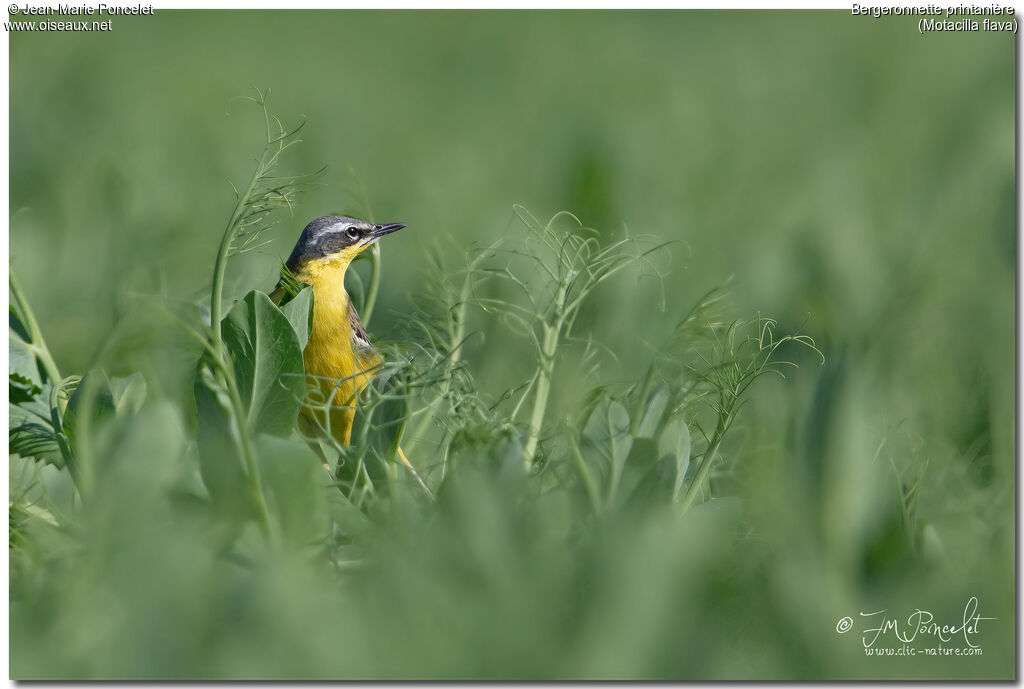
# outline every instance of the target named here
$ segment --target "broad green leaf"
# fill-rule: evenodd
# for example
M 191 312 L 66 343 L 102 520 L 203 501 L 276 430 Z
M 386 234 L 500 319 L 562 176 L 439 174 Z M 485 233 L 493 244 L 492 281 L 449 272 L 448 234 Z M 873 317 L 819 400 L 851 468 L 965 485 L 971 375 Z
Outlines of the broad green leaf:
M 373 525 L 365 513 L 340 491 L 334 483 L 325 484 L 328 511 L 331 520 L 343 533 L 358 539 L 366 539 L 372 537 Z
M 326 540 L 329 535 L 330 522 L 327 501 L 328 491 L 337 491 L 329 482 L 329 477 L 318 458 L 307 443 L 294 439 L 282 439 L 260 434 L 256 439 L 255 450 L 267 496 L 268 509 L 281 528 L 281 532 L 288 543 L 298 547 L 316 545 Z
M 62 529 L 70 525 L 66 517 L 74 513 L 76 500 L 69 473 L 54 466 L 39 463 L 30 458 L 13 455 L 9 459 L 9 541 L 12 557 L 12 568 L 19 547 L 30 544 L 37 554 L 40 548 L 55 549 L 68 543 L 74 531 Z
M 222 326 L 223 340 L 232 357 L 236 379 L 245 410 L 247 427 L 252 430 L 285 437 L 292 432 L 304 395 L 305 387 L 302 353 L 297 333 L 288 319 L 263 292 L 252 291 L 234 306 L 224 320 Z
M 659 471 L 669 475 L 672 482 L 672 501 L 677 500 L 689 465 L 691 449 L 691 436 L 687 425 L 681 416 L 676 416 L 668 421 L 658 440 L 659 460 Z
M 142 374 L 137 372 L 127 377 L 109 378 L 103 370 L 96 370 L 85 375 L 70 398 L 63 419 L 64 431 L 74 449 L 76 426 L 79 422 L 84 395 L 92 388 L 94 394 L 91 423 L 95 424 L 112 417 L 127 418 L 134 416 L 141 408 L 146 396 L 146 383 Z
M 242 409 L 241 427 L 251 434 L 265 433 L 283 437 L 291 434 L 300 408 L 305 388 L 302 354 L 298 333 L 289 318 L 262 293 L 253 291 L 235 305 L 222 322 L 223 341 L 230 355 Z M 230 516 L 244 518 L 254 515 L 249 479 L 242 451 L 238 425 L 228 389 L 217 377 L 208 361 L 200 364 L 194 387 L 198 420 L 197 433 L 201 476 L 219 509 Z M 302 314 L 301 301 L 307 299 L 301 293 L 294 298 L 300 302 L 293 313 Z
M 9 327 L 12 337 L 17 337 L 23 341 L 28 342 L 30 338 L 28 331 L 16 309 L 13 305 L 9 305 Z
M 23 390 L 16 404 L 13 388 L 9 405 L 9 453 L 49 463 L 60 468 L 64 466 L 64 461 L 53 426 L 52 414 L 49 402 L 53 386 L 47 383 L 34 393 Z
M 665 412 L 669 397 L 668 386 L 660 385 L 649 396 L 643 411 L 643 415 L 636 432 L 637 438 L 654 438 Z
M 231 405 L 228 394 L 219 383 L 209 365 L 202 362 L 197 372 L 194 388 L 197 416 L 197 444 L 200 474 L 216 505 L 222 514 L 240 519 L 252 516 L 254 511 L 247 488 L 247 477 L 237 431 L 234 427 Z
M 116 416 L 133 416 L 140 410 L 145 400 L 147 387 L 145 379 L 140 372 L 136 372 L 127 377 L 116 377 L 109 380 L 110 397 Z
M 646 437 L 635 438 L 621 476 L 617 498 L 618 502 L 623 503 L 630 501 L 641 502 L 651 499 L 658 490 L 661 481 L 657 472 L 659 456 L 657 444 L 654 439 Z M 668 495 L 667 487 L 662 493 Z
M 65 462 L 61 447 L 67 449 L 66 440 L 61 434 L 59 415 L 64 398 L 55 393 L 54 381 L 45 377 L 26 327 L 14 306 L 9 306 L 9 453 L 63 467 Z M 57 391 L 63 393 L 58 385 Z
M 36 356 L 27 340 L 28 336 L 23 325 L 12 307 L 9 312 L 9 401 L 13 404 L 28 403 L 42 393 L 43 384 Z
M 166 492 L 171 487 L 186 447 L 185 432 L 179 412 L 172 403 L 165 400 L 153 400 L 130 416 L 110 413 L 96 420 L 95 427 L 90 429 L 90 472 L 93 477 L 91 497 L 99 510 L 112 517 L 114 509 L 120 515 L 116 519 L 128 518 L 162 509 Z
M 296 334 L 300 349 L 304 349 L 306 345 L 312 327 L 313 291 L 312 287 L 305 286 L 292 299 L 280 307 L 281 312 L 285 315 Z
M 13 307 L 9 307 L 9 453 L 62 467 L 64 463 L 58 446 L 49 403 L 53 385 L 43 383 L 36 356 L 29 343 L 27 331 Z
M 668 421 L 657 439 L 645 437 L 635 439 L 620 481 L 620 499 L 638 504 L 647 501 L 664 502 L 677 499 L 689 464 L 690 452 L 690 433 L 683 419 L 677 416 Z
M 42 379 L 35 354 L 30 345 L 22 336 L 13 324 L 17 320 L 12 311 L 10 318 L 12 325 L 9 330 L 9 376 L 16 376 L 20 379 L 31 382 L 37 386 L 41 385 Z
M 19 404 L 31 401 L 34 398 L 42 393 L 42 389 L 32 381 L 19 374 L 9 374 L 9 401 L 13 404 Z
M 624 405 L 604 395 L 596 404 L 590 414 L 583 431 L 583 448 L 600 456 L 603 472 L 607 479 L 609 497 L 613 499 L 617 493 L 619 480 L 634 439 L 629 433 L 629 417 Z
M 85 396 L 88 390 L 93 389 L 94 399 L 92 400 L 94 421 L 114 414 L 116 408 L 109 380 L 105 372 L 101 370 L 94 370 L 85 375 L 69 399 L 64 418 L 64 425 L 69 437 L 73 437 L 81 415 Z
M 508 430 L 499 434 L 497 441 L 490 447 L 490 457 L 493 464 L 498 467 L 500 475 L 507 477 L 526 477 L 526 468 L 524 462 L 524 442 L 525 434 Z
M 366 289 L 362 277 L 356 269 L 351 269 L 346 272 L 345 279 L 345 288 L 352 302 L 356 307 L 358 312 L 362 312 L 366 302 Z

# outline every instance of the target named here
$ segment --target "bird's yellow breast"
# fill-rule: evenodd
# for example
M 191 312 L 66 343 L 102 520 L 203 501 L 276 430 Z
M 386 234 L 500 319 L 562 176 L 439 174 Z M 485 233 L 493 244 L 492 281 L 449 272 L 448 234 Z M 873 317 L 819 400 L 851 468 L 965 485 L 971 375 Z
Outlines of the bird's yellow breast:
M 344 279 L 350 258 L 340 257 L 335 260 L 311 263 L 295 276 L 301 281 L 311 285 L 314 291 L 313 325 L 303 355 L 307 381 L 322 393 L 313 399 L 322 406 L 329 400 L 331 404 L 329 414 L 314 406 L 303 411 L 330 430 L 332 436 L 344 444 L 349 444 L 354 413 L 354 403 L 359 392 L 367 385 L 372 371 L 381 361 L 374 351 L 356 346 L 353 341 L 353 330 L 349 312 L 349 297 L 344 286 Z

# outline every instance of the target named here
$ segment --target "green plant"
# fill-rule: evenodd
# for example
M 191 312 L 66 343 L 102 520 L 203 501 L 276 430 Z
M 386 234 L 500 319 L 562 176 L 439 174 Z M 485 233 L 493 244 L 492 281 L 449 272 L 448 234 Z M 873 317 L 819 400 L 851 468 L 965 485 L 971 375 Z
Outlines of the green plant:
M 222 236 L 214 266 L 210 304 L 210 328 L 196 382 L 201 469 L 211 491 L 233 511 L 251 509 L 267 535 L 273 534 L 273 524 L 268 514 L 252 438 L 258 431 L 285 437 L 291 434 L 303 394 L 302 342 L 292 324 L 308 324 L 311 300 L 292 300 L 292 320 L 262 293 L 253 290 L 222 319 L 223 288 L 229 257 L 257 247 L 260 238 L 270 225 L 268 218 L 275 209 L 292 208 L 296 192 L 324 170 L 306 175 L 282 176 L 274 174 L 283 152 L 300 141 L 296 138 L 304 123 L 289 131 L 267 110 L 267 94 L 258 91 L 251 101 L 262 107 L 267 137 L 246 188 L 236 195 L 236 203 Z M 239 493 L 246 495 L 247 507 L 238 502 Z
M 324 428 L 311 437 L 295 427 L 302 405 L 330 404 L 307 389 L 302 353 L 312 325 L 313 292 L 283 269 L 284 298 L 277 303 L 255 288 L 230 305 L 223 292 L 230 257 L 257 247 L 276 209 L 292 209 L 296 193 L 316 175 L 277 176 L 280 155 L 298 140 L 268 112 L 265 93 L 257 95 L 266 125 L 266 141 L 248 185 L 238 194 L 214 261 L 208 322 L 199 307 L 158 310 L 200 348 L 191 379 L 195 405 L 175 408 L 139 374 L 109 378 L 103 367 L 113 344 L 104 345 L 86 376 L 61 377 L 24 296 L 11 281 L 11 452 L 69 473 L 78 499 L 69 508 L 47 497 L 42 476 L 23 465 L 12 498 L 10 529 L 22 568 L 44 555 L 44 529 L 63 534 L 88 513 L 85 540 L 152 506 L 156 521 L 193 534 L 191 556 L 236 564 L 251 576 L 293 552 L 322 577 L 326 566 L 342 577 L 371 568 L 388 533 L 415 535 L 415 524 L 443 521 L 488 499 L 512 516 L 523 510 L 548 515 L 548 528 L 599 532 L 604 518 L 669 509 L 677 522 L 707 491 L 708 479 L 754 380 L 786 364 L 775 356 L 786 342 L 817 350 L 807 335 L 777 337 L 771 319 L 721 321 L 715 311 L 724 301 L 724 290 L 710 291 L 681 321 L 669 341 L 652 357 L 645 380 L 627 387 L 601 380 L 600 358 L 615 358 L 579 320 L 601 285 L 628 275 L 662 277 L 667 244 L 631 234 L 608 242 L 567 212 L 542 223 L 521 205 L 513 207 L 524 234 L 469 253 L 461 266 L 432 253 L 432 277 L 392 341 L 379 341 L 384 361 L 359 399 L 351 445 L 341 447 Z M 526 341 L 533 370 L 524 381 L 502 392 L 480 387 L 467 348 L 484 326 Z M 566 362 L 583 358 L 590 391 L 572 400 L 573 413 L 552 413 L 553 386 L 568 375 Z M 353 291 L 361 309 L 373 310 L 383 267 L 379 254 L 372 254 L 367 289 L 354 270 Z M 320 458 L 338 456 L 336 467 L 325 472 Z M 365 189 L 358 203 L 370 213 Z M 54 553 L 75 549 L 60 543 Z M 135 493 L 119 503 L 122 490 Z

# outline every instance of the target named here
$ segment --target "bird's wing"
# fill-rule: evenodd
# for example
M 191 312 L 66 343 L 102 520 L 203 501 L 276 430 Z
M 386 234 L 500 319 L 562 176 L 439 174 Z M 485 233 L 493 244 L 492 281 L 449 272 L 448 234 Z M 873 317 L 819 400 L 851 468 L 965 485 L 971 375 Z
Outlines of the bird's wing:
M 354 306 L 350 298 L 348 305 L 348 309 L 352 334 L 352 340 L 354 347 L 358 350 L 368 350 L 373 351 L 373 347 L 363 326 Z

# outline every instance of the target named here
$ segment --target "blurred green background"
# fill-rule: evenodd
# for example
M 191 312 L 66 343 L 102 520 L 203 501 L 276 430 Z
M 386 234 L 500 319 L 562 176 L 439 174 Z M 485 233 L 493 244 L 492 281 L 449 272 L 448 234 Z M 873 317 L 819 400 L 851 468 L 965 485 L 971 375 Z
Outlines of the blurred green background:
M 914 20 L 853 17 L 847 12 L 480 12 L 158 11 L 155 17 L 114 18 L 112 33 L 11 33 L 10 259 L 62 369 L 82 371 L 137 292 L 191 300 L 204 296 L 221 230 L 262 138 L 259 112 L 237 98 L 263 87 L 285 124 L 308 118 L 303 141 L 284 162 L 286 171 L 330 170 L 272 232 L 273 243 L 232 265 L 230 293 L 271 286 L 301 227 L 312 217 L 352 209 L 355 170 L 378 221 L 405 221 L 411 228 L 384 245 L 383 295 L 369 330 L 378 341 L 393 335 L 427 276 L 422 257 L 444 237 L 455 265 L 467 248 L 520 232 L 510 207 L 521 202 L 543 219 L 565 208 L 610 238 L 628 230 L 674 241 L 662 312 L 656 280 L 620 281 L 604 290 L 582 324 L 620 356 L 615 381 L 630 383 L 644 367 L 629 353 L 661 341 L 696 298 L 733 275 L 738 313 L 764 313 L 813 336 L 827 357 L 823 368 L 810 356 L 788 381 L 765 382 L 745 416 L 741 466 L 742 518 L 698 511 L 683 521 L 625 519 L 600 526 L 580 551 L 564 552 L 553 515 L 520 512 L 485 485 L 432 521 L 382 535 L 368 574 L 345 586 L 289 561 L 242 574 L 206 557 L 187 530 L 138 526 L 127 548 L 97 546 L 84 575 L 54 565 L 42 580 L 12 582 L 12 677 L 800 678 L 1013 678 L 1014 634 L 1014 327 L 1015 319 L 1014 38 L 981 32 L 918 34 Z M 981 600 L 983 656 L 967 658 L 866 658 L 856 634 L 837 635 L 835 621 L 858 611 L 927 609 L 956 622 L 971 595 Z M 496 396 L 533 366 L 519 343 L 489 335 L 471 350 L 480 386 Z M 894 505 L 916 481 L 915 531 L 908 533 Z M 123 357 L 125 373 L 144 355 L 142 343 Z

